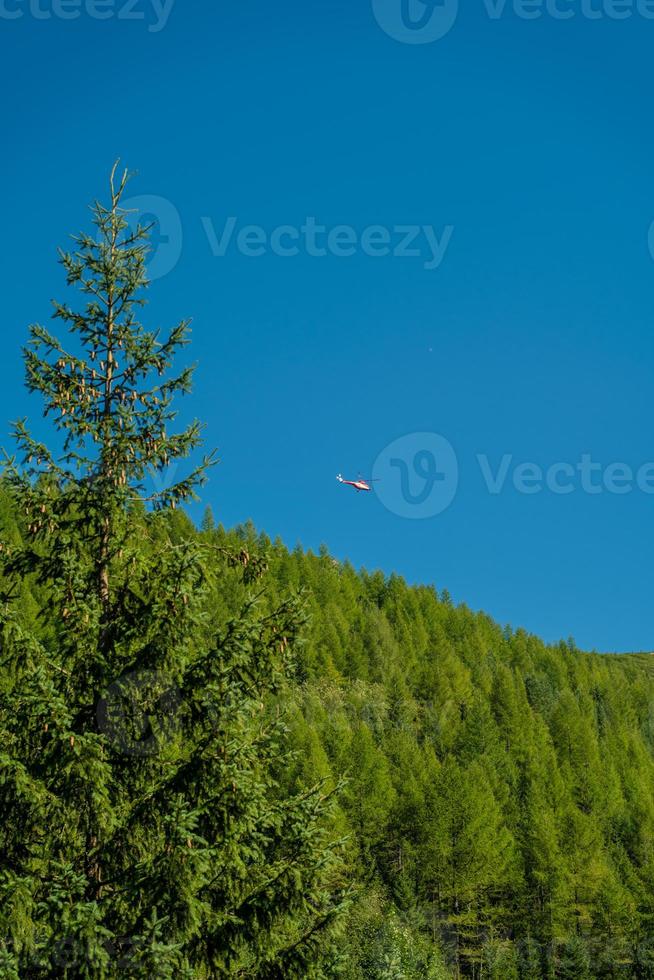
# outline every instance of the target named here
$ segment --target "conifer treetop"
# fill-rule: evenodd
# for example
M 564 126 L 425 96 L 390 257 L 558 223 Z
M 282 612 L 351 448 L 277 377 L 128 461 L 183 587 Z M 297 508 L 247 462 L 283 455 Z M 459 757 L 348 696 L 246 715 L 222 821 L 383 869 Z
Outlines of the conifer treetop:
M 73 237 L 75 249 L 58 251 L 68 284 L 86 297 L 82 309 L 54 300 L 54 318 L 61 321 L 77 339 L 76 354 L 67 349 L 57 337 L 38 324 L 30 326 L 30 341 L 24 352 L 27 389 L 42 394 L 45 412 L 63 438 L 63 453 L 57 458 L 29 434 L 25 419 L 14 423 L 14 432 L 23 465 L 22 473 L 33 482 L 47 475 L 61 490 L 81 482 L 94 483 L 105 501 L 123 506 L 138 498 L 159 509 L 192 499 L 215 459 L 211 453 L 183 479 L 147 493 L 144 484 L 147 472 L 162 473 L 176 460 L 186 457 L 201 445 L 201 426 L 196 420 L 178 434 L 168 431 L 177 414 L 171 405 L 175 395 L 189 393 L 194 367 L 185 367 L 179 374 L 170 373 L 176 353 L 189 342 L 190 320 L 183 320 L 162 336 L 161 331 L 145 329 L 139 318 L 148 285 L 147 263 L 152 225 L 134 224 L 132 213 L 121 205 L 131 176 L 126 169 L 117 178 L 118 162 L 111 171 L 109 203 L 95 202 L 91 207 L 96 234 L 82 233 Z

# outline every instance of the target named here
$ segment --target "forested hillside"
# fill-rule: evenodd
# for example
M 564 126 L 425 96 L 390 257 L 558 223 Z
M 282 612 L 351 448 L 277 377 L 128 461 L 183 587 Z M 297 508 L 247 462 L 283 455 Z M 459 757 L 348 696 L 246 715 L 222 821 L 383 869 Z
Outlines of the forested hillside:
M 311 616 L 293 699 L 298 775 L 310 781 L 318 775 L 348 776 L 342 803 L 343 819 L 352 839 L 350 857 L 365 893 L 354 915 L 351 976 L 409 977 L 458 975 L 503 977 L 654 977 L 654 685 L 647 656 L 612 657 L 581 653 L 571 642 L 550 647 L 523 631 L 502 627 L 427 587 L 408 587 L 400 577 L 355 572 L 323 552 L 318 556 L 272 544 L 249 527 L 227 535 L 221 528 L 207 534 L 234 548 L 241 539 L 249 550 L 270 555 L 269 590 L 279 596 L 289 589 L 306 589 Z
M 176 548 L 193 540 L 210 548 L 219 569 L 208 605 L 213 625 L 226 624 L 255 592 L 264 608 L 273 610 L 290 595 L 300 591 L 309 617 L 296 647 L 294 678 L 281 694 L 270 696 L 269 712 L 284 710 L 293 746 L 276 765 L 283 795 L 325 780 L 335 786 L 344 777 L 336 811 L 324 824 L 333 844 L 344 838 L 339 876 L 357 884 L 338 944 L 342 957 L 336 972 L 349 978 L 542 977 L 654 977 L 654 943 L 651 939 L 654 908 L 654 687 L 646 657 L 611 657 L 580 653 L 570 642 L 550 647 L 521 630 L 504 628 L 427 587 L 408 587 L 400 577 L 361 572 L 322 553 L 291 552 L 248 525 L 227 533 L 208 513 L 199 531 L 178 511 L 163 517 L 141 515 L 143 540 L 164 534 Z M 5 491 L 2 509 L 3 541 L 24 535 Z M 20 603 L 26 617 L 35 618 L 42 603 L 37 591 L 25 586 Z M 222 555 L 230 555 L 228 564 L 257 570 L 249 579 L 224 566 Z

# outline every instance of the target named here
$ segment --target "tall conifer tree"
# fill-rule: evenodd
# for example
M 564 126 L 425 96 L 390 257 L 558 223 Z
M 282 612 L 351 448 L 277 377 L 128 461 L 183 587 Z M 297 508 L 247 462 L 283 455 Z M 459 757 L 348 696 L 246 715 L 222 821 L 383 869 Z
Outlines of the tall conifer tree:
M 19 454 L 7 464 L 7 477 L 23 526 L 23 542 L 2 541 L 0 732 L 2 744 L 0 799 L 0 965 L 3 976 L 58 977 L 259 977 L 328 976 L 338 960 L 332 927 L 344 907 L 336 845 L 327 838 L 329 795 L 319 786 L 292 797 L 284 796 L 275 777 L 285 751 L 285 725 L 269 704 L 288 678 L 303 616 L 299 601 L 291 595 L 272 611 L 262 608 L 247 589 L 265 568 L 246 552 L 230 556 L 197 534 L 181 542 L 172 530 L 172 509 L 192 497 L 213 460 L 209 455 L 183 479 L 150 493 L 145 484 L 151 470 L 165 475 L 171 463 L 192 453 L 201 444 L 199 423 L 173 434 L 173 396 L 190 391 L 191 369 L 171 374 L 174 356 L 188 341 L 188 322 L 182 322 L 163 338 L 138 322 L 147 284 L 148 228 L 134 225 L 121 205 L 129 177 L 112 171 L 109 204 L 93 206 L 95 233 L 77 236 L 74 251 L 60 253 L 68 284 L 84 294 L 82 309 L 55 302 L 55 316 L 73 335 L 67 347 L 41 326 L 33 326 L 25 357 L 28 389 L 39 393 L 56 430 L 56 451 L 33 438 L 24 420 L 14 426 Z M 210 599 L 223 577 L 241 575 L 242 612 L 229 623 L 214 624 Z M 37 629 L 23 616 L 19 599 L 23 581 L 38 594 L 43 619 Z

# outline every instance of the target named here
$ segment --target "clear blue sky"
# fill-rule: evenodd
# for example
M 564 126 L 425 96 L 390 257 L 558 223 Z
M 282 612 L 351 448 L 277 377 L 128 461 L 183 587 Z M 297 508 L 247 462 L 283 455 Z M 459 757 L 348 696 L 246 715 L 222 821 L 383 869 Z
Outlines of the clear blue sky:
M 505 453 L 516 463 L 577 463 L 585 453 L 604 466 L 619 461 L 637 468 L 653 459 L 654 269 L 647 234 L 654 215 L 653 133 L 651 105 L 654 20 L 582 17 L 581 2 L 569 4 L 575 18 L 524 20 L 507 4 L 501 17 L 491 18 L 483 1 L 464 3 L 449 34 L 432 43 L 403 44 L 382 30 L 368 0 L 215 3 L 177 0 L 162 30 L 149 0 L 136 0 L 145 20 L 126 20 L 125 0 L 101 8 L 112 16 L 100 21 L 84 6 L 77 19 L 45 18 L 53 0 L 1 0 L 0 77 L 3 92 L 2 239 L 4 365 L 0 417 L 40 416 L 40 405 L 24 393 L 19 349 L 30 321 L 48 321 L 50 298 L 64 294 L 54 249 L 87 223 L 86 203 L 101 192 L 114 157 L 140 171 L 131 192 L 165 198 L 182 220 L 179 260 L 152 288 L 149 316 L 155 325 L 193 316 L 197 388 L 183 410 L 207 420 L 206 437 L 223 458 L 204 496 L 227 526 L 249 518 L 271 535 L 315 549 L 324 541 L 336 556 L 449 589 L 455 599 L 552 640 L 573 635 L 581 646 L 603 650 L 654 649 L 652 577 L 654 495 L 642 493 L 517 493 L 509 477 L 501 494 L 489 494 L 476 457 L 485 453 L 494 472 Z M 201 218 L 209 219 L 219 236 L 228 216 L 268 231 L 314 218 L 326 228 L 413 225 L 454 229 L 439 268 L 425 269 L 430 253 L 418 257 L 355 255 L 245 255 L 231 244 L 224 256 L 213 256 Z M 439 433 L 453 445 L 459 464 L 458 493 L 443 514 L 415 521 L 388 509 L 378 494 L 358 495 L 335 482 L 336 473 L 370 475 L 377 455 L 398 437 L 421 432 Z M 387 497 L 401 467 L 390 467 L 378 490 Z M 394 0 L 378 0 L 378 16 L 394 18 Z

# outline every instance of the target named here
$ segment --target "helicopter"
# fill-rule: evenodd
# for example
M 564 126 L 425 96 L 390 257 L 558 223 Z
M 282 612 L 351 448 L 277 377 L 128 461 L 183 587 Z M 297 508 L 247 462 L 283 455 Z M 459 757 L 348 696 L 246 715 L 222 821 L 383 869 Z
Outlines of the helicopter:
M 379 482 L 374 480 L 366 480 L 360 474 L 356 480 L 347 480 L 339 473 L 336 478 L 339 483 L 351 486 L 356 489 L 357 492 L 365 491 L 366 492 L 371 492 L 373 488 L 370 484 L 373 482 Z

